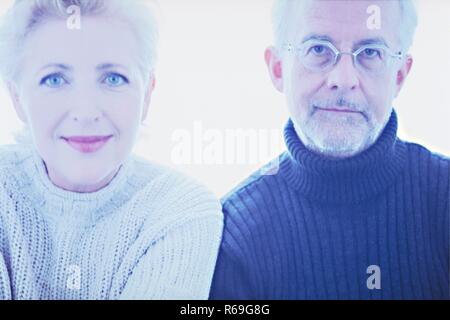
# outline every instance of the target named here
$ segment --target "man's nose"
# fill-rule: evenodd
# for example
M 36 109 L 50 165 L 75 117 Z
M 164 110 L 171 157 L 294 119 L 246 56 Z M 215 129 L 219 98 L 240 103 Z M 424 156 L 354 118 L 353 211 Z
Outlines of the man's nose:
M 356 89 L 359 85 L 358 71 L 356 69 L 353 63 L 353 56 L 350 54 L 342 54 L 338 60 L 338 62 L 334 65 L 332 69 L 328 74 L 327 84 L 330 89 L 335 90 L 348 91 Z

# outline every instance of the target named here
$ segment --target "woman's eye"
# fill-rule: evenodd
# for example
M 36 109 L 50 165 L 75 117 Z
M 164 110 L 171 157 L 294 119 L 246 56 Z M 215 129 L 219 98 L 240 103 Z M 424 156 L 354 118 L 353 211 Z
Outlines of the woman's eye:
M 121 86 L 125 84 L 129 83 L 128 79 L 125 77 L 121 75 L 114 73 L 113 73 L 106 76 L 105 81 L 108 86 L 115 87 Z
M 58 88 L 62 86 L 66 83 L 65 79 L 60 75 L 58 74 L 54 74 L 46 77 L 42 80 L 40 84 L 43 85 L 45 85 L 51 88 Z

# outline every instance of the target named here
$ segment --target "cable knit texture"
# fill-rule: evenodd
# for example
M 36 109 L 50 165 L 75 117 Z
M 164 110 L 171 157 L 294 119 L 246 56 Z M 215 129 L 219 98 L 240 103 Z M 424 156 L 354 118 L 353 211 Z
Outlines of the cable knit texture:
M 45 165 L 34 148 L 23 145 L 11 145 L 0 148 L 0 299 L 207 299 L 223 227 L 220 203 L 204 187 L 176 172 L 153 164 L 135 155 L 130 155 L 111 182 L 99 191 L 88 193 L 77 193 L 64 190 L 54 185 L 48 177 Z
M 417 144 L 404 142 L 397 138 L 397 118 L 394 110 L 388 123 L 375 144 L 365 151 L 351 158 L 337 160 L 313 153 L 304 146 L 295 131 L 292 120 L 285 127 L 285 140 L 288 150 L 280 156 L 279 173 L 272 175 L 255 174 L 241 184 L 223 200 L 225 228 L 210 297 L 216 299 L 449 299 L 449 238 L 450 162 L 448 158 L 431 152 Z

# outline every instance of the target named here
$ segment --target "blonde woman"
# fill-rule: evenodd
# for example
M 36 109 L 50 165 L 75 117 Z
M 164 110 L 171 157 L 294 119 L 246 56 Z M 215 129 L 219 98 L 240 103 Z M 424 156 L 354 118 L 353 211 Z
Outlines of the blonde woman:
M 4 84 L 9 91 L 18 116 L 25 124 L 29 140 L 0 148 L 0 298 L 7 299 L 207 299 L 222 231 L 222 216 L 219 202 L 202 186 L 178 173 L 146 161 L 132 153 L 140 124 L 146 118 L 154 86 L 154 69 L 158 34 L 153 11 L 144 0 L 16 0 L 3 19 L 0 37 L 0 69 Z

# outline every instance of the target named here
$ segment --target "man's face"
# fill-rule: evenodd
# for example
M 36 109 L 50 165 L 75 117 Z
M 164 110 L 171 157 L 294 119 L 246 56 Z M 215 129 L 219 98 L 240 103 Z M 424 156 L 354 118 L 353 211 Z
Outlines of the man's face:
M 67 29 L 65 20 L 51 20 L 40 26 L 28 36 L 25 46 L 26 55 L 21 63 L 21 71 L 16 87 L 16 108 L 23 121 L 29 126 L 35 144 L 48 169 L 50 178 L 57 185 L 70 190 L 80 190 L 93 191 L 104 182 L 109 180 L 132 150 L 140 123 L 144 118 L 147 110 L 152 87 L 146 88 L 144 78 L 138 67 L 138 42 L 131 29 L 121 22 L 99 17 L 83 19 L 82 28 L 78 30 Z M 103 142 L 91 144 L 82 143 L 75 137 L 100 137 L 106 137 Z
M 392 107 L 391 103 L 397 94 L 411 66 L 412 60 L 409 55 L 402 60 L 390 57 L 385 69 L 371 72 L 355 66 L 351 55 L 343 54 L 333 67 L 323 71 L 312 70 L 304 65 L 298 53 L 279 51 L 270 47 L 266 52 L 266 59 L 272 79 L 276 87 L 285 94 L 289 111 L 299 137 L 306 146 L 313 151 L 332 157 L 347 157 L 352 156 L 368 148 L 378 137 L 389 118 Z M 364 44 L 384 42 L 393 54 L 401 51 L 399 36 L 400 7 L 398 1 L 321 1 L 310 0 L 297 2 L 298 7 L 289 15 L 290 27 L 287 42 L 299 47 L 306 39 L 326 39 L 342 52 L 353 52 Z M 367 22 L 370 16 L 367 10 L 371 4 L 380 7 L 381 29 L 368 29 Z M 320 55 L 322 47 L 315 47 L 312 53 Z

